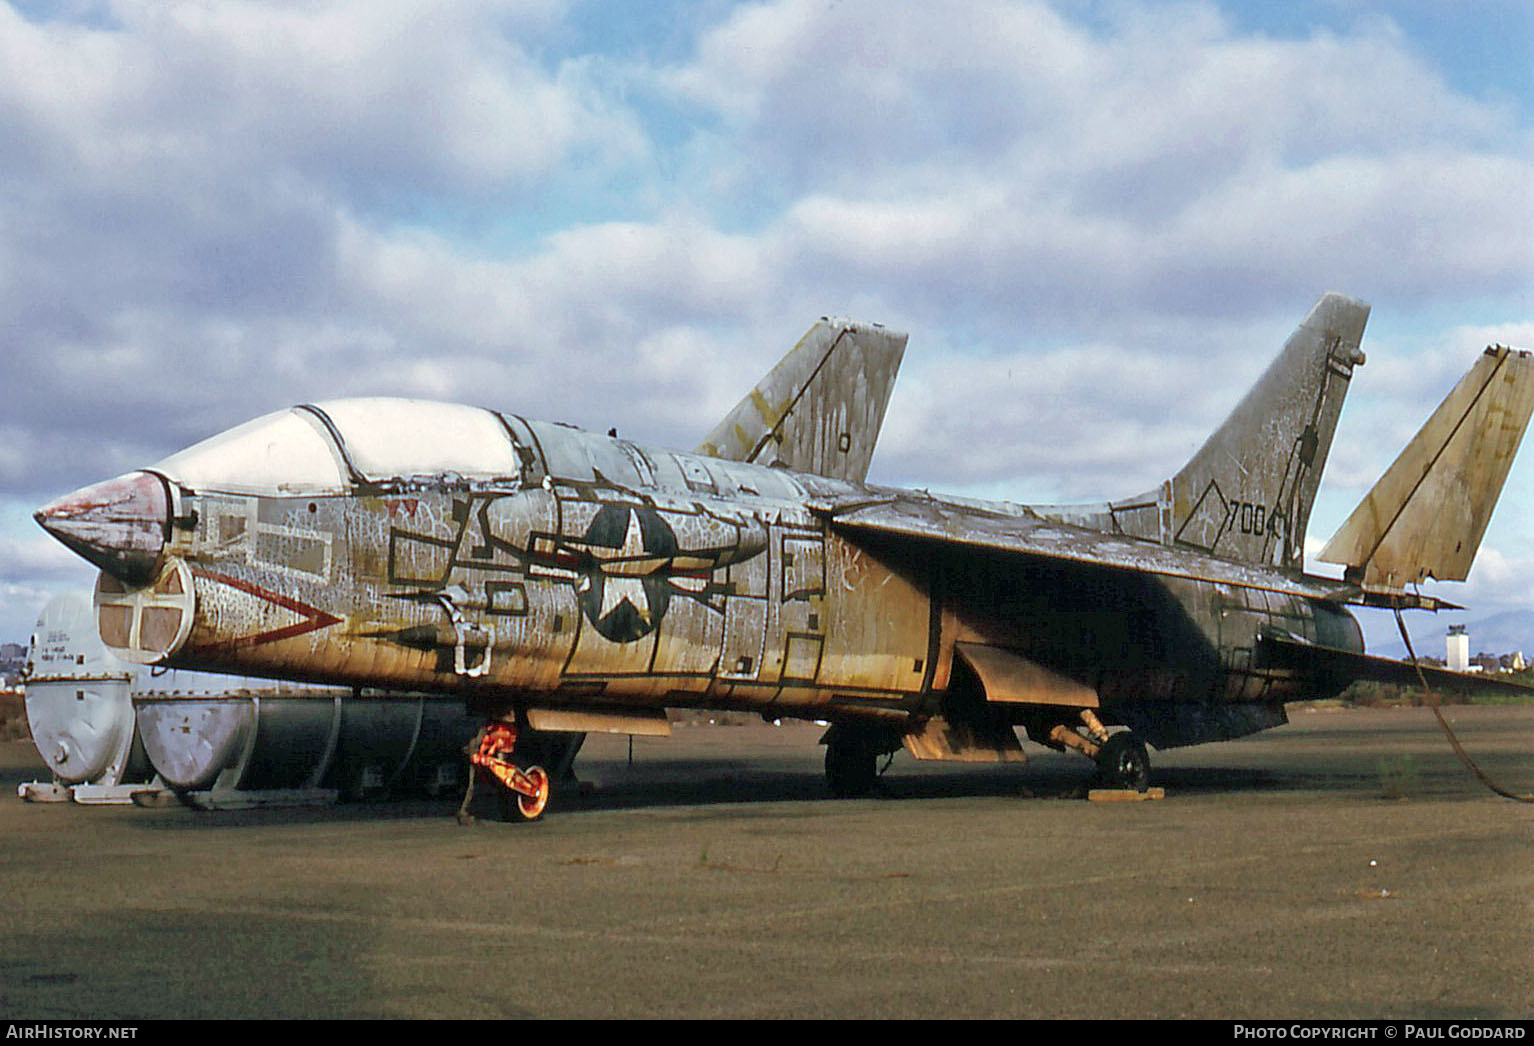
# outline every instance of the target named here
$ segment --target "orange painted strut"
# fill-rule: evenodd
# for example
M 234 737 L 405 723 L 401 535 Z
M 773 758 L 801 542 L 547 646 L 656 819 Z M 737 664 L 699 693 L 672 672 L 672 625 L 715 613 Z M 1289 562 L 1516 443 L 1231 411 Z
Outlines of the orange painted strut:
M 518 797 L 518 805 L 523 816 L 532 819 L 541 814 L 549 796 L 549 782 L 547 773 L 540 767 L 534 766 L 524 769 L 516 765 L 510 758 L 515 748 L 517 733 L 515 726 L 507 723 L 494 722 L 487 725 L 482 734 L 479 746 L 470 758 L 471 765 L 486 769 Z

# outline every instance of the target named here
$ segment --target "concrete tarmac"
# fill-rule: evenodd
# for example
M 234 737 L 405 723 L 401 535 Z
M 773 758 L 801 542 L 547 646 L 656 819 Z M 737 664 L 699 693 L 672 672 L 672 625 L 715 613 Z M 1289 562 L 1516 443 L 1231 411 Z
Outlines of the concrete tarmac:
M 672 739 L 635 739 L 631 767 L 626 738 L 592 737 L 577 766 L 591 793 L 564 797 L 540 824 L 454 823 L 454 803 L 420 801 L 235 812 L 23 804 L 14 786 L 44 773 L 29 742 L 0 743 L 0 1016 L 10 1019 L 651 1017 L 1508 1018 L 1534 1016 L 1534 807 L 1491 796 L 1459 765 L 1428 710 L 1294 710 L 1290 726 L 1236 742 L 1152 754 L 1164 801 L 1085 802 L 1086 761 L 1032 747 L 1027 767 L 958 767 L 897 757 L 873 799 L 828 799 L 815 726 L 678 727 Z M 1534 792 L 1534 707 L 1460 707 L 1448 711 L 1468 749 L 1511 789 Z

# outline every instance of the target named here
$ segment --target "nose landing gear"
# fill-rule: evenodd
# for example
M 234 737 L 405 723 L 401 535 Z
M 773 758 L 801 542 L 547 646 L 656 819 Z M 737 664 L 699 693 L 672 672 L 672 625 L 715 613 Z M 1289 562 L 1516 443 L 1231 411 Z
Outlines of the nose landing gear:
M 504 785 L 515 798 L 514 804 L 507 804 L 523 821 L 533 821 L 542 816 L 550 797 L 551 789 L 549 774 L 540 766 L 521 767 L 510 759 L 516 746 L 517 732 L 515 725 L 492 721 L 480 732 L 478 746 L 470 756 L 471 769 L 487 771 Z M 460 822 L 468 819 L 468 806 L 473 793 L 473 775 L 472 771 L 470 785 L 459 813 Z

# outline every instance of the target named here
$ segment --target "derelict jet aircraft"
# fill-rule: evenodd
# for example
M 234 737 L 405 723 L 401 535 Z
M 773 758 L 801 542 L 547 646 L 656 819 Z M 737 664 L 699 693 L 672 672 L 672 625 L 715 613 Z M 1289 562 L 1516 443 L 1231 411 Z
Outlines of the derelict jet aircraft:
M 1034 742 L 1087 755 L 1111 783 L 1144 789 L 1149 745 L 1162 748 L 1233 738 L 1285 723 L 1284 702 L 1333 695 L 1355 678 L 1404 679 L 1408 667 L 1367 655 L 1348 605 L 1445 606 L 1415 588 L 1425 578 L 1464 579 L 1534 406 L 1534 358 L 1502 347 L 1486 350 L 1322 553 L 1346 569 L 1339 581 L 1303 571 L 1305 528 L 1350 379 L 1360 363 L 1367 304 L 1326 294 L 1225 423 L 1175 476 L 1138 497 L 1086 506 L 1023 506 L 872 486 L 864 480 L 907 337 L 845 321 L 821 321 L 692 453 L 669 452 L 492 410 L 403 399 L 354 399 L 302 405 L 253 420 L 141 470 L 70 493 L 36 513 L 42 526 L 101 569 L 94 600 L 100 636 L 116 655 L 140 663 L 463 696 L 490 723 L 474 758 L 514 789 L 522 817 L 542 813 L 552 777 L 543 768 L 587 732 L 667 733 L 667 707 L 729 709 L 829 721 L 825 771 L 834 794 L 859 795 L 875 783 L 879 758 L 904 747 L 920 759 L 1020 761 L 1019 726 Z

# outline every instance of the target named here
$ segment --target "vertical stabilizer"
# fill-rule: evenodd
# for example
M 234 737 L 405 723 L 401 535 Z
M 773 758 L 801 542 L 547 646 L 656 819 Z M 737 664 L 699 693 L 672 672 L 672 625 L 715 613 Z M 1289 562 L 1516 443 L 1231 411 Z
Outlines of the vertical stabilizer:
M 1370 306 L 1333 292 L 1322 297 L 1263 376 L 1188 464 L 1171 481 L 1171 531 L 1174 543 L 1201 548 L 1222 556 L 1275 566 L 1301 568 L 1306 526 L 1354 367 L 1365 361 L 1359 348 Z
M 1327 293 L 1317 303 L 1261 378 L 1191 460 L 1158 490 L 1109 506 L 1117 530 L 1239 561 L 1295 570 L 1303 569 L 1303 544 L 1307 523 L 1354 367 L 1365 361 L 1359 348 L 1370 306 L 1337 293 Z
M 1191 548 L 1224 558 L 1300 571 L 1304 568 L 1305 530 L 1354 368 L 1365 362 L 1359 347 L 1368 317 L 1368 304 L 1330 292 L 1321 298 L 1245 398 L 1177 475 L 1153 491 L 1107 506 L 1113 531 Z
M 698 447 L 697 453 L 758 464 L 774 465 L 860 483 L 866 476 L 908 336 L 873 324 L 861 324 L 843 319 L 822 319 L 714 429 Z
M 1501 347 L 1488 348 L 1449 394 L 1321 552 L 1319 559 L 1347 566 L 1347 577 L 1370 591 L 1398 592 L 1429 577 L 1439 580 L 1465 580 L 1534 408 L 1534 355 Z

